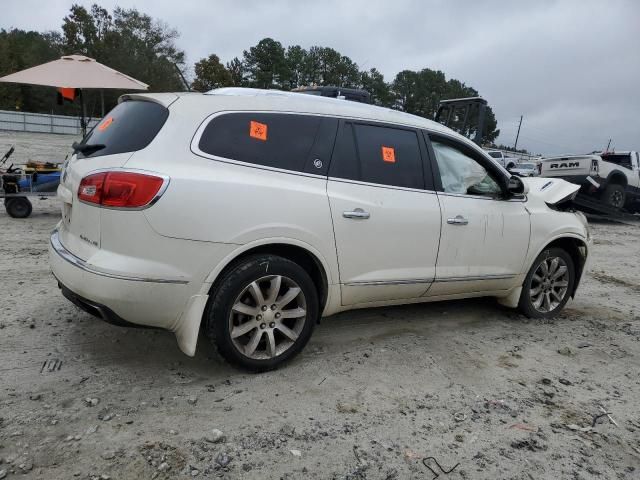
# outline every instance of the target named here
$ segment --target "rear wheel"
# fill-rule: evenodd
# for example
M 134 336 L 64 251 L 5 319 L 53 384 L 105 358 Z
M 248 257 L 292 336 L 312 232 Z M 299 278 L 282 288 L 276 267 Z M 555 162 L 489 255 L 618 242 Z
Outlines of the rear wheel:
M 566 251 L 560 248 L 551 248 L 544 251 L 537 257 L 525 279 L 519 302 L 519 308 L 527 316 L 531 318 L 550 318 L 560 312 L 567 302 L 572 292 L 575 281 L 575 270 L 572 258 Z
M 606 204 L 617 209 L 621 209 L 625 203 L 625 190 L 623 185 L 617 184 L 609 184 L 605 189 L 604 193 L 602 198 Z
M 11 198 L 5 199 L 5 208 L 7 212 L 11 217 L 16 218 L 25 218 L 29 217 L 32 212 L 32 205 L 30 201 L 25 197 L 15 197 Z
M 225 274 L 210 301 L 207 312 L 206 331 L 221 355 L 231 363 L 253 371 L 264 371 L 274 369 L 300 352 L 309 339 L 319 314 L 318 295 L 314 284 L 307 272 L 294 262 L 281 257 L 270 255 L 260 255 L 247 258 L 233 267 Z

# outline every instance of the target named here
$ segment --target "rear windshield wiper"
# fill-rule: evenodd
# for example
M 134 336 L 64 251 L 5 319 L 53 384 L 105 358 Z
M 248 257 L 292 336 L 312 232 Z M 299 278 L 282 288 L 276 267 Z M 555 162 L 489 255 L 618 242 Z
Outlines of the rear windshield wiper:
M 72 146 L 74 153 L 80 152 L 84 154 L 90 154 L 102 149 L 106 148 L 106 145 L 102 144 L 89 144 L 83 143 L 73 142 Z

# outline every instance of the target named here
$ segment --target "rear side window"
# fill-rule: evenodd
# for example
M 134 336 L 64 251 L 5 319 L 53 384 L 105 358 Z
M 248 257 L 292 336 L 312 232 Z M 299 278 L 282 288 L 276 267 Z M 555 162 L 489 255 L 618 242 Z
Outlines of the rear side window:
M 390 127 L 369 125 L 345 122 L 336 144 L 330 168 L 330 177 L 342 178 L 392 186 L 423 189 L 424 185 L 423 167 L 418 137 L 415 131 Z
M 169 112 L 167 108 L 155 102 L 134 100 L 136 101 L 126 101 L 119 104 L 105 116 L 98 125 L 92 129 L 83 140 L 82 144 L 97 145 L 104 145 L 103 148 L 77 153 L 81 157 L 95 157 L 113 154 L 131 152 L 141 150 L 148 146 L 158 133 L 168 118 Z
M 325 174 L 337 122 L 336 120 L 318 116 L 276 113 L 247 113 L 227 113 L 214 118 L 204 129 L 198 145 L 201 151 L 208 154 L 258 165 L 302 172 Z M 323 140 L 330 140 L 331 146 Z

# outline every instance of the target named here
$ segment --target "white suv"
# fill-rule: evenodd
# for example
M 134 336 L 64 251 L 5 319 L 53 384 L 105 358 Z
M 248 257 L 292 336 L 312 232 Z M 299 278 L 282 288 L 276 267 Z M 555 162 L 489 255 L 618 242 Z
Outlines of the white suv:
M 292 93 L 243 89 L 223 89 L 205 93 L 127 95 L 78 146 L 64 170 L 58 194 L 62 201 L 62 219 L 50 239 L 50 263 L 64 295 L 81 308 L 112 323 L 162 328 L 174 332 L 182 352 L 193 356 L 201 327 L 228 361 L 253 370 L 271 369 L 303 349 L 320 317 L 357 308 L 490 295 L 534 318 L 555 315 L 576 291 L 586 260 L 590 237 L 584 216 L 566 210 L 578 187 L 559 179 L 521 179 L 511 176 L 475 144 L 437 123 L 401 112 L 347 101 Z

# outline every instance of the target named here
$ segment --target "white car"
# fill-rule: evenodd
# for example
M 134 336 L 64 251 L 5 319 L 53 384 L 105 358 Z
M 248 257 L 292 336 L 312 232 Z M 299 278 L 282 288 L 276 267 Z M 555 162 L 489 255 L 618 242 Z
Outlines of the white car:
M 85 310 L 114 324 L 156 327 L 175 332 L 180 349 L 193 356 L 201 328 L 227 360 L 251 370 L 272 369 L 304 348 L 319 317 L 357 308 L 491 295 L 533 317 L 549 317 L 559 312 L 576 290 L 586 261 L 590 238 L 584 216 L 564 210 L 578 187 L 562 180 L 514 178 L 474 143 L 435 122 L 392 110 L 348 101 L 290 93 L 242 89 L 223 89 L 204 94 L 128 94 L 76 148 L 63 172 L 58 194 L 62 202 L 62 219 L 50 239 L 50 264 L 64 295 Z
M 508 170 L 511 174 L 517 175 L 521 177 L 533 177 L 539 175 L 537 164 L 529 162 L 525 162 L 523 163 L 519 163 L 514 166 Z

